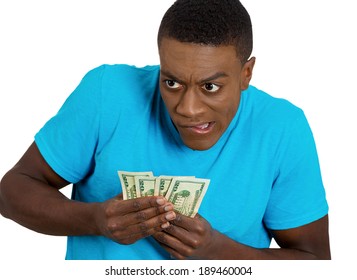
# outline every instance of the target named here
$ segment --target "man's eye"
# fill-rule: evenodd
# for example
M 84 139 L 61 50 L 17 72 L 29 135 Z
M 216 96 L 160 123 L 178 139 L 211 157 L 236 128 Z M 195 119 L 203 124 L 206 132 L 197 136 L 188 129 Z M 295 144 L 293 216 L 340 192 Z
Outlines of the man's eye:
M 220 88 L 220 87 L 212 83 L 206 83 L 205 85 L 204 83 L 203 89 L 209 92 L 217 92 Z
M 165 80 L 165 83 L 167 87 L 171 89 L 175 89 L 180 88 L 181 85 L 177 82 L 173 80 Z

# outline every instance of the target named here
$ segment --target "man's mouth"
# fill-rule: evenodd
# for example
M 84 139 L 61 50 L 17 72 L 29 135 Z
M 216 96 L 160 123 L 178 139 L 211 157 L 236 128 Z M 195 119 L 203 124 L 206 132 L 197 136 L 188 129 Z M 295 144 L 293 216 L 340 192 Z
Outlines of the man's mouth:
M 193 127 L 195 128 L 202 129 L 202 130 L 207 128 L 208 127 L 210 123 L 208 123 L 210 122 L 206 123 L 199 125 Z
M 215 123 L 216 122 L 204 122 L 206 123 L 201 123 L 196 125 L 192 125 L 186 126 L 186 128 L 195 133 L 204 134 L 209 133 L 212 129 Z

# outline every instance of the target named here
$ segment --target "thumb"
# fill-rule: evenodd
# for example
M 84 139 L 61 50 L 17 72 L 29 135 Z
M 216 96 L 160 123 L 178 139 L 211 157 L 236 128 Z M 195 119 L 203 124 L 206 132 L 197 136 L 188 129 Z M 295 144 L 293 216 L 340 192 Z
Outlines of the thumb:
M 117 195 L 114 199 L 117 200 L 123 200 L 123 193 L 121 193 Z

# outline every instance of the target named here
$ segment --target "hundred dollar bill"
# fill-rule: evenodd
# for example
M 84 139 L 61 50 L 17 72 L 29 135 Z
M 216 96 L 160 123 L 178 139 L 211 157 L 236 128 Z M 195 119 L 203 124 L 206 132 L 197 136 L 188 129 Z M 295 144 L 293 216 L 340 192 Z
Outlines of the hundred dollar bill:
M 153 175 L 152 171 L 146 172 L 136 172 L 118 171 L 118 175 L 121 183 L 123 195 L 124 200 L 137 198 L 135 183 L 135 176 L 145 176 L 152 177 Z
M 137 197 L 153 196 L 154 194 L 155 187 L 156 177 L 140 176 L 135 176 L 134 181 L 135 179 L 135 184 Z
M 156 196 L 160 195 L 161 196 L 165 196 L 170 185 L 173 179 L 174 178 L 178 176 L 171 176 L 161 175 L 156 178 L 156 181 L 154 195 Z M 195 176 L 180 176 L 180 178 L 195 178 Z
M 172 181 L 168 190 L 165 197 L 168 200 L 173 203 L 175 210 L 182 214 L 190 217 L 194 217 L 198 211 L 199 208 L 205 194 L 209 185 L 210 181 L 209 179 L 195 178 L 179 177 L 175 177 Z

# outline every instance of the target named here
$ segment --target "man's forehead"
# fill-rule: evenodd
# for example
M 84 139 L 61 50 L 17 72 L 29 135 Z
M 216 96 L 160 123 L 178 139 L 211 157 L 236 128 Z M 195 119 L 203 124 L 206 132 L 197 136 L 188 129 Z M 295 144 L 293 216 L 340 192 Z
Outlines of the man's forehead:
M 238 58 L 237 49 L 235 45 L 211 45 L 203 44 L 188 42 L 182 42 L 172 38 L 164 37 L 159 47 L 159 55 L 163 54 L 161 53 L 174 52 L 178 54 L 189 50 L 192 52 L 199 52 L 212 53 L 216 54 L 221 52 Z
M 177 72 L 176 71 L 172 72 L 171 71 L 164 68 L 160 68 L 160 74 L 165 77 L 179 82 L 189 79 L 191 80 L 194 79 L 198 80 L 199 83 L 206 83 L 212 81 L 229 77 L 229 73 L 227 73 L 223 71 L 217 71 L 213 70 L 213 71 L 196 72 L 192 72 L 188 73 L 188 72 L 183 73 Z
M 161 73 L 167 77 L 178 81 L 191 79 L 194 77 L 195 80 L 207 81 L 227 77 L 239 67 L 240 69 L 240 61 L 236 54 L 234 46 L 224 46 L 218 47 L 188 43 L 184 43 L 173 40 L 162 41 L 160 52 Z

